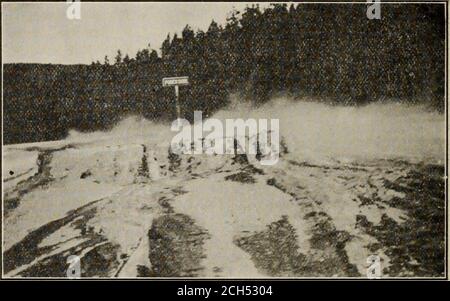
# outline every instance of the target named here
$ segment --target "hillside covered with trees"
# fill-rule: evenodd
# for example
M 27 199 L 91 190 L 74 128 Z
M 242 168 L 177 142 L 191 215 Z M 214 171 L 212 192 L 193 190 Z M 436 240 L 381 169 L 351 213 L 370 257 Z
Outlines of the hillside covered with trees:
M 445 63 L 445 5 L 415 4 L 382 4 L 382 20 L 369 20 L 366 16 L 367 5 L 355 4 L 299 4 L 295 5 L 275 4 L 264 10 L 254 6 L 230 13 L 226 25 L 212 21 L 208 29 L 194 32 L 188 24 L 183 30 L 181 36 L 169 34 L 161 46 L 160 53 L 150 48 L 141 49 L 135 56 L 124 54 L 119 50 L 115 58 L 105 57 L 104 61 L 83 65 L 3 64 L 3 134 L 5 144 L 61 139 L 67 135 L 69 129 L 88 131 L 109 128 L 125 115 L 138 114 L 153 120 L 172 120 L 175 114 L 173 89 L 163 88 L 161 81 L 166 76 L 190 76 L 190 86 L 180 88 L 183 115 L 190 119 L 194 110 L 202 110 L 206 116 L 227 105 L 229 93 L 240 93 L 243 99 L 259 105 L 279 93 L 286 93 L 294 98 L 309 97 L 316 100 L 348 105 L 361 105 L 382 99 L 410 102 L 422 101 L 442 112 L 444 107 Z

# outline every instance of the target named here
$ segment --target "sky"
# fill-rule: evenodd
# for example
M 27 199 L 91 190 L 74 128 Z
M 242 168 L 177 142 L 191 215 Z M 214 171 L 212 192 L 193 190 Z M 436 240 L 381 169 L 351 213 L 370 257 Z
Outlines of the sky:
M 101 3 L 90 3 L 81 1 L 81 20 L 67 18 L 66 12 L 70 4 L 62 2 L 56 3 L 2 3 L 2 53 L 3 63 L 47 63 L 70 64 L 88 64 L 99 59 L 102 63 L 107 54 L 111 62 L 118 49 L 134 58 L 137 51 L 144 48 L 149 44 L 151 48 L 158 50 L 169 32 L 172 36 L 176 32 L 180 35 L 182 29 L 188 24 L 195 30 L 200 29 L 206 31 L 212 20 L 224 24 L 229 13 L 233 8 L 240 10 L 253 2 L 215 2 L 187 2 L 117 3 L 113 2 Z M 266 2 L 261 7 L 267 6 Z

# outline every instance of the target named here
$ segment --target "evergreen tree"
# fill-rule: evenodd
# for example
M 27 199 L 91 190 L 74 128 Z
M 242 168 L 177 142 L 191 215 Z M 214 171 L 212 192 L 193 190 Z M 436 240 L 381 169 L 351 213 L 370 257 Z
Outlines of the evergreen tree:
M 123 59 L 123 63 L 126 65 L 129 65 L 131 61 L 128 54 L 127 53 Z
M 116 65 L 120 65 L 122 62 L 122 54 L 120 50 L 118 50 L 116 55 L 115 58 L 115 63 Z

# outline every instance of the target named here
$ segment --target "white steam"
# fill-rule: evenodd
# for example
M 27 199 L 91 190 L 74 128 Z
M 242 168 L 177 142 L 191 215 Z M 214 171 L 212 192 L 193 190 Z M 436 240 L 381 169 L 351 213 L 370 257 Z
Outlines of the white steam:
M 315 102 L 299 101 L 290 101 L 285 98 L 278 98 L 256 109 L 252 109 L 248 104 L 240 105 L 233 102 L 229 109 L 218 112 L 214 117 L 219 119 L 234 118 L 278 118 L 280 122 L 280 134 L 284 139 L 289 150 L 299 160 L 305 161 L 317 159 L 350 160 L 394 159 L 403 159 L 411 161 L 432 161 L 443 165 L 445 158 L 445 118 L 443 114 L 428 111 L 422 106 L 415 106 L 397 103 L 373 103 L 363 107 L 340 106 L 332 106 Z
M 374 103 L 361 107 L 339 106 L 332 106 L 316 102 L 300 101 L 291 101 L 285 98 L 278 98 L 256 109 L 247 104 L 234 101 L 229 107 L 216 113 L 211 117 L 223 120 L 227 118 L 251 118 L 280 119 L 280 135 L 283 139 L 290 153 L 299 161 L 322 160 L 363 160 L 386 159 L 402 159 L 414 162 L 424 161 L 443 164 L 445 159 L 445 115 L 428 111 L 422 106 L 415 106 L 396 103 Z M 120 122 L 114 129 L 108 132 L 79 133 L 71 130 L 68 140 L 79 141 L 93 141 L 114 139 L 127 143 L 141 143 L 150 142 L 169 146 L 172 139 L 177 132 L 170 132 L 170 125 L 165 125 L 134 117 L 130 117 Z

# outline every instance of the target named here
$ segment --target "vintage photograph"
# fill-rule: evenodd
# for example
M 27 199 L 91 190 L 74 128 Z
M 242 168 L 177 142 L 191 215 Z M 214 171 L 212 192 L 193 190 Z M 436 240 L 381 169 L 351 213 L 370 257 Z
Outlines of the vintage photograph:
M 354 2 L 19 2 L 1 3 L 2 25 L 2 279 L 93 279 L 97 278 L 262 279 L 392 279 L 447 279 L 447 2 L 384 2 L 378 0 Z

